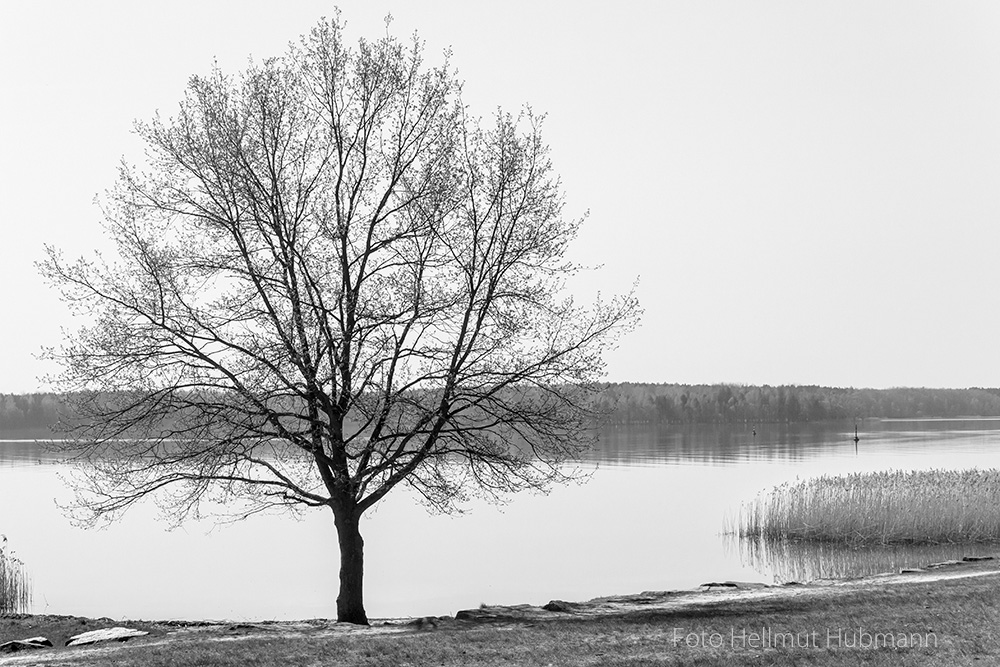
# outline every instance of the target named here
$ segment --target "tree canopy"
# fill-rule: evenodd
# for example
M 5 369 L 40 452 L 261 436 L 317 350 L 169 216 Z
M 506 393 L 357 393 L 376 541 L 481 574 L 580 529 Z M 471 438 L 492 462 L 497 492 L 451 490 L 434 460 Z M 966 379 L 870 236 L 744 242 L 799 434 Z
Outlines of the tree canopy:
M 587 396 L 603 372 L 602 354 L 638 321 L 639 307 L 632 293 L 582 307 L 565 295 L 565 279 L 578 269 L 565 254 L 581 222 L 564 216 L 564 195 L 541 134 L 542 118 L 527 110 L 482 122 L 466 109 L 450 62 L 428 67 L 419 38 L 405 44 L 392 36 L 347 45 L 339 18 L 322 21 L 282 56 L 251 65 L 237 76 L 219 71 L 192 77 L 175 116 L 135 124 L 146 149 L 145 165 L 121 165 L 119 181 L 102 200 L 103 222 L 117 254 L 70 261 L 51 247 L 41 270 L 86 322 L 49 355 L 63 366 L 55 385 L 74 396 L 71 451 L 86 464 L 79 502 L 89 520 L 114 515 L 153 494 L 175 521 L 197 512 L 204 499 L 223 501 L 244 514 L 275 507 L 330 507 L 340 538 L 339 620 L 366 623 L 362 592 L 363 546 L 357 519 L 396 486 L 408 485 L 434 510 L 449 511 L 469 493 L 501 494 L 565 479 L 562 465 L 589 444 Z

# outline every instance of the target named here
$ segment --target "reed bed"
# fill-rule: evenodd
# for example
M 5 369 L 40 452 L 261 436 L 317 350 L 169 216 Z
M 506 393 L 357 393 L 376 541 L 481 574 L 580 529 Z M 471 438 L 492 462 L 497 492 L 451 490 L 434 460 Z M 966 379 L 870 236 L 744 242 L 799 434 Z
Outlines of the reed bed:
M 0 540 L 0 614 L 26 613 L 30 610 L 31 602 L 31 582 L 24 568 L 24 564 L 9 551 L 6 536 Z
M 847 544 L 852 546 L 999 542 L 1000 538 L 1000 469 L 959 471 L 939 470 L 905 472 L 896 471 L 820 477 L 781 485 L 742 507 L 736 529 L 740 538 L 773 542 L 790 540 Z

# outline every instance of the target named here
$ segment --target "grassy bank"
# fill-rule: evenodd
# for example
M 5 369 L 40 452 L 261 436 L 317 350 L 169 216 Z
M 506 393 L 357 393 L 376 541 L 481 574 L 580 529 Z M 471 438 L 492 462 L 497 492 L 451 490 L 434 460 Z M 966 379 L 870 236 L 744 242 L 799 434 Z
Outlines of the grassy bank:
M 916 578 L 904 581 L 881 579 L 841 586 L 788 588 L 771 595 L 744 598 L 706 593 L 704 603 L 672 608 L 644 608 L 640 602 L 617 613 L 598 615 L 552 613 L 552 621 L 539 616 L 486 623 L 451 621 L 420 626 L 385 626 L 356 630 L 333 625 L 256 624 L 186 629 L 157 636 L 111 647 L 34 653 L 23 660 L 55 665 L 311 665 L 397 666 L 402 665 L 779 665 L 979 665 L 1000 663 L 1000 641 L 995 628 L 1000 627 L 1000 571 L 983 575 L 996 563 L 959 566 L 954 579 Z M 0 660 L 0 664 L 22 660 L 14 657 Z
M 738 531 L 741 538 L 769 541 L 794 540 L 841 543 L 857 546 L 873 545 L 990 542 L 1000 540 L 1000 470 L 981 470 L 860 473 L 836 477 L 826 476 L 783 485 L 761 496 L 744 508 L 739 521 Z

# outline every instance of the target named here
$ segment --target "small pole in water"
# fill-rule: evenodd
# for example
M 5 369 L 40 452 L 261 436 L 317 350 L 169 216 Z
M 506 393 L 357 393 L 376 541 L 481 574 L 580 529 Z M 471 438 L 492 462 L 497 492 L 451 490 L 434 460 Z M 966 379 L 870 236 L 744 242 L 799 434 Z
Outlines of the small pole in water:
M 856 424 L 855 427 L 855 435 L 854 440 L 856 452 L 856 455 L 858 452 L 858 444 L 860 439 L 858 433 L 858 428 Z
M 757 437 L 756 436 L 756 429 L 754 428 L 753 427 L 752 432 L 753 438 Z

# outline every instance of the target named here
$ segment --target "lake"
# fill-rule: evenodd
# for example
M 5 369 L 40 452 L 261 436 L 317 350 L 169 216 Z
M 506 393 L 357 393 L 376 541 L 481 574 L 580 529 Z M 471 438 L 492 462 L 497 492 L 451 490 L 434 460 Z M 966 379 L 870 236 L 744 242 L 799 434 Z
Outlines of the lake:
M 449 614 L 481 604 L 545 603 L 551 599 L 582 600 L 602 595 L 694 587 L 710 581 L 738 580 L 771 582 L 866 574 L 968 555 L 994 553 L 995 547 L 950 545 L 919 549 L 850 550 L 798 548 L 756 553 L 721 532 L 736 519 L 741 503 L 776 485 L 799 478 L 882 470 L 1000 468 L 1000 417 L 957 420 L 870 420 L 860 423 L 860 442 L 855 450 L 853 423 L 776 425 L 730 426 L 622 427 L 602 430 L 600 445 L 578 466 L 584 478 L 578 483 L 553 488 L 549 494 L 520 494 L 501 507 L 473 501 L 462 516 L 431 516 L 401 489 L 390 494 L 361 522 L 366 544 L 366 605 L 370 618 Z M 317 509 L 299 520 L 281 514 L 262 515 L 224 525 L 205 519 L 168 531 L 151 503 L 136 508 L 108 528 L 84 530 L 71 525 L 59 508 L 74 497 L 63 480 L 73 472 L 28 440 L 0 440 L 0 529 L 34 581 L 34 613 L 76 614 L 124 619 L 295 619 L 334 616 L 339 564 L 332 514 Z

